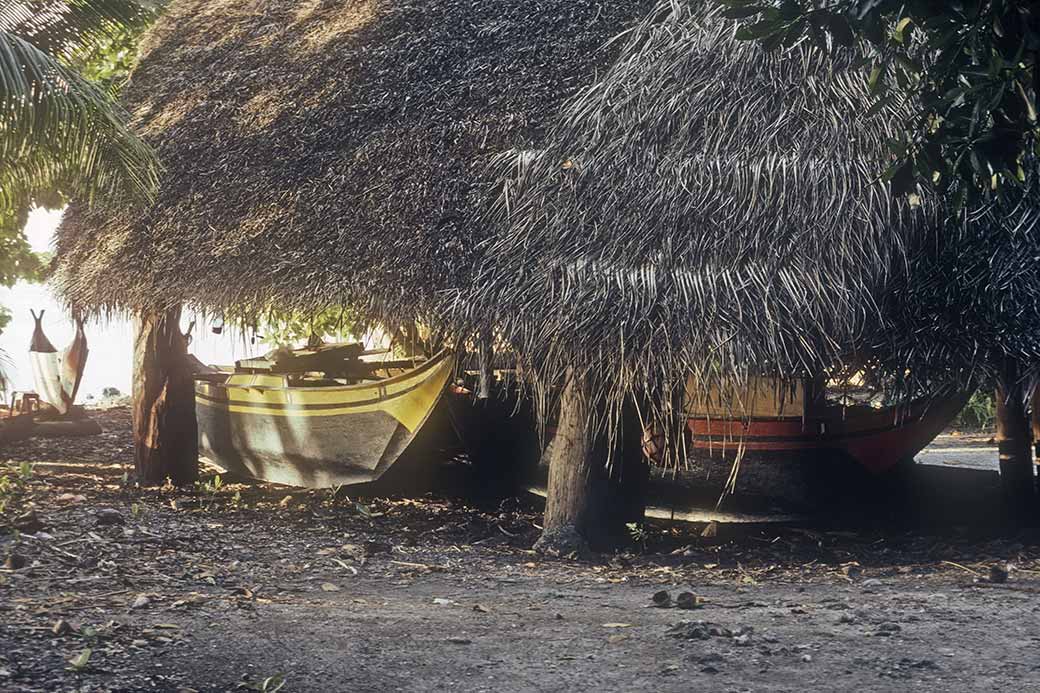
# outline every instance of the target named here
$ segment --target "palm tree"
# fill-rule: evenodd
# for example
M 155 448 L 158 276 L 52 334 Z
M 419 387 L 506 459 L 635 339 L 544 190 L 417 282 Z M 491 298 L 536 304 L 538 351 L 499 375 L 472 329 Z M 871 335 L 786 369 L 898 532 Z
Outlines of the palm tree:
M 127 129 L 125 113 L 118 105 L 112 92 L 86 79 L 80 71 L 99 50 L 123 32 L 144 26 L 157 10 L 148 0 L 0 0 L 0 217 L 17 217 L 35 200 L 74 195 L 88 201 L 98 196 L 121 195 L 138 199 L 151 199 L 157 184 L 158 163 L 152 150 Z

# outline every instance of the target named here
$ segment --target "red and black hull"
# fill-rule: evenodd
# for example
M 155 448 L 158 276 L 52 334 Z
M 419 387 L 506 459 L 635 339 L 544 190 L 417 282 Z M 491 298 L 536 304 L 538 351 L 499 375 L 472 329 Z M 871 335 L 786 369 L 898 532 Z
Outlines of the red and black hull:
M 819 456 L 829 454 L 839 454 L 851 459 L 872 472 L 885 472 L 903 460 L 912 458 L 925 447 L 951 422 L 967 401 L 969 394 L 960 394 L 955 396 L 917 401 L 902 407 L 875 409 L 866 407 L 830 408 L 821 415 L 801 418 L 768 418 L 734 419 L 697 417 L 688 419 L 688 426 L 693 448 L 699 454 L 734 454 L 740 449 L 757 457 Z

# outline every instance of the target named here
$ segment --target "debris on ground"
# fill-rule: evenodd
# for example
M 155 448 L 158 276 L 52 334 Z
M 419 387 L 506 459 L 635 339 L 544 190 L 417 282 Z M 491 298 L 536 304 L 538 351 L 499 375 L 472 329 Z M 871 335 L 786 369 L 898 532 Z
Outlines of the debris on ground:
M 639 544 L 621 545 L 616 552 L 568 561 L 539 559 L 530 549 L 539 535 L 540 509 L 527 499 L 513 498 L 481 505 L 448 488 L 411 498 L 294 489 L 215 476 L 208 470 L 197 487 L 142 489 L 133 484 L 128 408 L 97 412 L 105 432 L 93 438 L 28 440 L 6 447 L 0 473 L 13 481 L 0 516 L 0 689 L 6 693 L 266 690 L 313 692 L 333 690 L 655 690 L 833 690 L 836 682 L 861 689 L 1026 690 L 1040 687 L 1029 633 L 1040 632 L 1040 613 L 1032 608 L 1040 588 L 1040 538 L 1027 532 L 1001 536 L 968 525 L 930 530 L 764 526 L 733 530 L 677 523 L 647 522 Z M 705 619 L 676 621 L 690 607 Z

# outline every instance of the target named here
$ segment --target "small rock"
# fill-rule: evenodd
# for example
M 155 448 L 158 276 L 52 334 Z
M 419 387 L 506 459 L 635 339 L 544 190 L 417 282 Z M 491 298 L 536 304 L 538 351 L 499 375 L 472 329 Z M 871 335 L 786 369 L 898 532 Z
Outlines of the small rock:
M 123 515 L 117 510 L 110 508 L 101 508 L 96 511 L 95 516 L 97 524 L 102 526 L 105 525 L 115 525 L 122 524 L 124 521 Z
M 840 614 L 837 620 L 837 623 L 842 624 L 854 624 L 856 621 L 856 617 L 854 614 L 844 613 Z
M 1003 584 L 1007 582 L 1009 577 L 1009 566 L 1006 564 L 995 564 L 990 566 L 988 579 L 990 583 L 999 584 Z
M 143 608 L 147 606 L 151 603 L 151 599 L 147 595 L 143 594 L 138 594 L 134 600 L 131 604 L 131 609 L 138 609 Z
M 447 642 L 454 644 L 465 645 L 472 644 L 472 640 L 467 638 L 461 637 L 447 637 Z
M 884 622 L 879 624 L 874 634 L 876 636 L 890 636 L 903 630 L 899 624 L 891 622 Z
M 131 643 L 132 646 L 137 647 L 147 647 L 149 644 L 147 640 L 141 639 L 134 639 Z
M 738 646 L 747 646 L 751 644 L 751 637 L 749 633 L 744 633 L 733 638 L 734 644 Z
M 52 633 L 56 636 L 62 636 L 70 632 L 72 629 L 69 623 L 63 619 L 59 619 L 52 627 Z
M 321 590 L 327 592 L 336 592 L 341 591 L 341 588 L 337 585 L 329 582 L 325 582 L 321 584 Z
M 672 605 L 672 599 L 670 593 L 664 589 L 655 593 L 652 597 L 652 603 L 654 607 L 661 608 L 666 608 Z
M 719 670 L 715 667 L 710 665 L 702 668 L 700 670 L 701 673 L 710 674 L 718 674 Z
M 867 588 L 878 587 L 882 585 L 882 581 L 877 578 L 868 578 L 860 583 L 862 587 Z
M 801 656 L 801 661 L 807 663 L 808 663 L 812 662 L 813 658 L 811 654 L 806 653 Z
M 392 550 L 392 545 L 388 543 L 372 540 L 364 541 L 364 551 L 368 556 L 384 553 L 390 553 Z
M 668 633 L 670 636 L 681 639 L 694 640 L 707 640 L 713 637 L 732 637 L 733 633 L 731 630 L 718 624 L 704 621 L 681 621 L 669 628 Z
M 432 603 L 435 605 L 440 605 L 444 606 L 451 605 L 455 605 L 457 602 L 454 600 L 446 598 L 436 597 L 438 598 L 434 598 Z
M 691 592 L 681 592 L 676 599 L 676 606 L 681 609 L 690 610 L 699 608 L 704 605 L 704 600 Z

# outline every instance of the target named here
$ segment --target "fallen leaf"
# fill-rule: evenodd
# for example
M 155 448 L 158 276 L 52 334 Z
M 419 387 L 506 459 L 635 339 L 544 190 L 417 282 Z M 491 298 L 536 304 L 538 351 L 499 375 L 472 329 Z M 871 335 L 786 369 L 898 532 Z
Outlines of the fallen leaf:
M 613 622 L 607 623 L 602 624 L 604 628 L 611 628 L 611 629 L 632 627 L 632 624 L 628 623 L 622 623 Z
M 336 592 L 341 591 L 341 587 L 329 582 L 325 582 L 321 584 L 321 589 L 326 592 Z
M 71 668 L 76 671 L 81 671 L 86 668 L 91 657 L 92 651 L 90 648 L 86 648 L 79 655 L 68 661 Z

